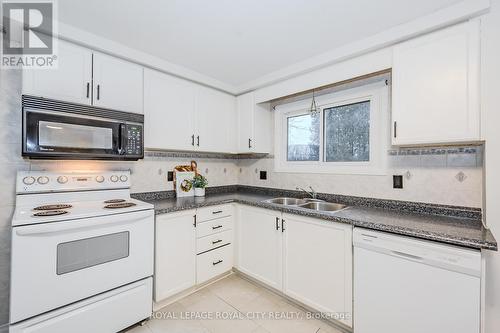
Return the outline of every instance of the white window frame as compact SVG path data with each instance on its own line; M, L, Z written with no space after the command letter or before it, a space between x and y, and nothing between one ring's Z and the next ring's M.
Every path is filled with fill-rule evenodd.
M389 88L384 81L316 97L317 106L320 110L320 151L319 161L287 161L288 127L288 117L308 114L311 100L307 99L276 106L275 111L275 172L315 173L348 174L387 175L387 151L390 139L388 128L390 118L389 109ZM361 102L370 100L370 160L366 162L328 162L322 160L325 153L324 134L324 109Z

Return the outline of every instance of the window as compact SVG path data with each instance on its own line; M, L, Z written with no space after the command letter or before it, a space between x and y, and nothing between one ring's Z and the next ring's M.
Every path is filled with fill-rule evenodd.
M364 161L369 161L369 157L370 145L369 141L370 121L370 100L356 103L328 108L323 110L324 118L324 126L325 162L331 162Z
M318 115L314 115L306 114L307 115L293 116L288 118L288 133L287 156L287 161L319 161L319 151L320 147L319 143L320 139L320 135L319 126L320 124Z
M388 121L388 89L384 82L381 82L320 96L315 99L320 111L314 115L309 112L310 98L296 102L277 106L275 119L276 125L276 144L275 169L279 172L301 172L355 174L385 174L386 151L389 140Z

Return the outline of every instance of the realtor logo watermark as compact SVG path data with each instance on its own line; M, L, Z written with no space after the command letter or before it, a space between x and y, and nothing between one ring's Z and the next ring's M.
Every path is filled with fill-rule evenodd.
M52 69L57 67L57 56L55 52L56 48L57 39L53 37L56 33L55 28L55 5L53 1L33 1L29 2L13 1L3 1L2 5L3 19L1 66L6 69L10 68L17 69L23 68L44 69Z

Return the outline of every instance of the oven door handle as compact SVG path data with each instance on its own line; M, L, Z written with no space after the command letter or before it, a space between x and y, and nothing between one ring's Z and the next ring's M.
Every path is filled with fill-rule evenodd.
M54 223L16 227L15 233L19 236L45 236L57 234L64 234L91 229L94 230L112 226L127 225L133 224L141 221L148 217L142 214L135 218L124 220L117 220L113 222L103 223L101 219L90 221L78 220L69 222L67 221L60 223Z

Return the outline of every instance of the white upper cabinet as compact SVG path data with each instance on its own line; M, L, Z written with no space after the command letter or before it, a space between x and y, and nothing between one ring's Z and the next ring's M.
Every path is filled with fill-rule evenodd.
M220 152L236 152L235 138L236 116L236 100L234 96L209 88L202 86L198 86L197 90L196 105L196 148L201 151Z
M471 21L405 42L394 47L393 62L392 103L392 144L399 145L465 142L480 140L479 72L480 55L479 21Z
M193 83L154 70L144 69L144 102L145 124L145 148L155 149L190 150L195 149L195 131L194 127L196 87Z
M94 52L93 67L93 95L94 105L118 110L139 113L143 113L143 67L114 57L96 52Z
M243 153L270 153L272 150L272 134L273 122L272 113L269 103L255 104L254 93L250 92L237 97L238 125L238 152Z
M352 327L352 225L329 222L295 215L283 214L283 219L285 224L284 239L284 275L283 290L285 294L316 310L326 313L348 314L343 318L338 319L343 323Z
M58 65L57 69L38 70L36 69L24 69L23 74L23 94L31 95L84 104L91 104L92 64L92 51L88 49L60 40L58 41Z
M173 76L149 69L144 69L144 101L145 123L145 148L171 150L194 150L199 151L232 153L236 151L236 101L234 96L187 81Z
M138 113L143 113L143 68L139 65L91 50L59 39L58 44L58 65L57 69L38 70L24 69L23 74L23 94L26 94L59 100L98 106L123 111Z

